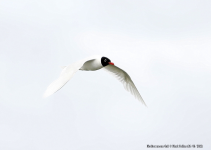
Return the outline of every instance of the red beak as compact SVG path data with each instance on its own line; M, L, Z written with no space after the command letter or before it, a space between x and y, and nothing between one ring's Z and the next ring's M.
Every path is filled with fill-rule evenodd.
M114 65L114 63L113 62L109 62L110 65Z

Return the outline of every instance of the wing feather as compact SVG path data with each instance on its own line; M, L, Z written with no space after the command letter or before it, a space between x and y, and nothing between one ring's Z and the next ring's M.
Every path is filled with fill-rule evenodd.
M43 97L47 97L51 95L61 89L73 76L83 65L85 62L96 59L94 58L92 58L96 56L94 56L92 57L91 57L85 59L72 64L65 67L63 69L58 79L57 79L48 86L43 96Z
M146 106L145 102L144 101L136 87L129 75L123 70L116 66L112 65L108 65L103 68L108 71L114 75L120 82L122 82L123 85L125 89L131 93L133 95L134 95L135 98L139 100Z

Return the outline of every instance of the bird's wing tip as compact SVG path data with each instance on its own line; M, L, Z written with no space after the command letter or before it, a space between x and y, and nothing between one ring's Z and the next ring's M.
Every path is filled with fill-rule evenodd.
M141 101L144 106L147 107L148 107L144 101Z
M45 92L42 97L42 98L46 98L50 96L52 94L50 94L46 92Z
M146 107L148 107L142 98L141 99L137 99Z

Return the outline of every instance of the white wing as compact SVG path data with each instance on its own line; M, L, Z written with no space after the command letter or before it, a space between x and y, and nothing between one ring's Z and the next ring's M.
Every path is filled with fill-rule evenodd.
M104 67L106 70L110 72L114 75L115 75L116 78L123 83L124 88L128 91L144 104L146 107L146 105L143 99L139 93L136 87L130 77L125 71L121 69L116 66L112 65L108 65Z
M83 60L77 62L73 64L69 65L65 67L63 67L63 69L58 79L51 83L47 88L43 96L43 97L47 97L51 95L56 92L64 86L73 76L83 65L86 61L93 60L96 58L92 58L97 56L93 56L88 58L87 58Z

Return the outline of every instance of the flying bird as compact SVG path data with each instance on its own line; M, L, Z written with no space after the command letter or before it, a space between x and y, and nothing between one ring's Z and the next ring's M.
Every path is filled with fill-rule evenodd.
M78 70L87 71L95 71L100 69L103 68L112 74L123 84L124 88L128 91L133 95L134 95L136 99L140 100L144 105L146 105L143 99L137 89L135 85L130 77L125 71L114 65L114 64L109 58L95 55L90 57L76 62L67 66L63 66L62 69L63 69L58 79L51 83L47 88L43 96L46 97L47 97L58 91L60 89L69 81Z

